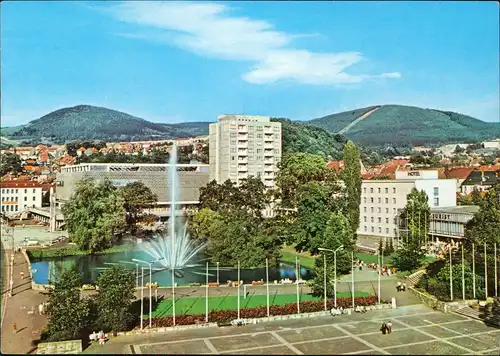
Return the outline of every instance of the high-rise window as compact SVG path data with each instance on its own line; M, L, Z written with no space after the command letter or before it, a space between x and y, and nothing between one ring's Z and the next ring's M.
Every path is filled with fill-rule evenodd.
M434 190L434 196L438 196L439 194L439 187L434 187L433 192Z
M439 197L434 197L434 206L439 206Z

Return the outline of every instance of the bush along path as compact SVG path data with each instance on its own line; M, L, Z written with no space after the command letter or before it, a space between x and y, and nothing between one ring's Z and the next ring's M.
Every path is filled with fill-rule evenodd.
M238 318L238 310L214 310L209 313L208 318L208 322L227 323ZM260 318L267 317L267 305L262 307L246 308L240 309L240 317L244 319ZM291 315L297 313L297 303L289 303L283 306L276 305L270 306L270 316ZM200 314L196 315L176 315L176 325L187 325L200 323L204 323L206 318L206 314ZM324 311L324 301L305 301L299 303L301 313L308 313ZM369 306L377 304L377 297L373 296L355 297L354 301L356 306ZM153 318L152 323L153 327L168 327L173 326L173 320L172 316L158 318ZM337 298L337 307L349 308L352 307L352 298ZM327 300L327 307L329 311L334 305L334 299Z

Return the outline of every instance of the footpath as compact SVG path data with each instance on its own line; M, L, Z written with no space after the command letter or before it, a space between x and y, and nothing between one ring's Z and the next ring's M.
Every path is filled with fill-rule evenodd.
M14 263L14 274L13 293L12 298L8 296L9 292L10 272L9 264L11 251L5 249L5 253L2 257L2 270L3 276L2 297L2 303L5 302L5 311L2 304L2 309L4 313L2 317L1 340L1 354L31 354L36 353L36 345L34 341L38 340L40 336L42 328L46 326L47 320L46 315L40 315L38 309L39 304L47 301L47 296L31 289L31 281L27 263L21 252L15 254ZM17 332L14 334L13 327L15 322L17 327ZM24 279L21 278L21 272L24 272Z

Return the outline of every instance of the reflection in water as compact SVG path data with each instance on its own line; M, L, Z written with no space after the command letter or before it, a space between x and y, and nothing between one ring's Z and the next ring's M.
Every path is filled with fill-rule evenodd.
M33 275L34 281L39 284L49 284L49 280L55 279L62 269L69 269L76 266L83 276L83 283L88 284L94 284L100 273L113 265L121 265L126 267L135 273L136 269L136 264L130 261L134 258L143 260L148 259L146 252L140 251L133 252L123 252L103 255L85 256L75 256L49 259L32 263L32 270L36 271ZM175 270L176 283L179 285L186 285L192 283L205 283L205 268L198 266L187 267L182 270ZM296 277L295 266L281 263L279 268L275 267L269 267L269 277L270 283L287 278L295 281ZM256 269L241 269L241 279L246 283L263 280L266 279L265 268L258 268ZM164 268L153 267L152 272L152 279L162 285L171 285L171 271ZM222 285L229 280L237 280L237 269L232 267L221 267L219 269L219 280ZM300 270L300 277L305 280L313 278L313 271L303 267ZM209 266L209 282L217 282L217 268L214 266ZM145 280L149 280L149 268L144 268Z

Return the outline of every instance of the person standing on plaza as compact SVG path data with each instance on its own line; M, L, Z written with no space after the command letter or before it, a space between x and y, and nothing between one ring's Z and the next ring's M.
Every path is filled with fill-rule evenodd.
M15 323L13 323L13 333L16 334L17 334L17 324Z
M397 282L396 290L397 288L397 292L400 292L402 287L402 285L400 281Z
M386 324L387 327L387 331L389 335L392 331L392 322L390 321Z

